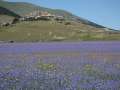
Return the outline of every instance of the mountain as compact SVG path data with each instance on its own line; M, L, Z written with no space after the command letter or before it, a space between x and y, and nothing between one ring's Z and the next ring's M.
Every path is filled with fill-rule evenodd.
M32 4L28 3L20 2L11 2L0 0L0 26L1 24L0 31L0 41L9 42L28 42L55 41L73 41L92 40L120 40L120 32L116 30L111 29L103 26L82 18L72 14L72 13L63 10L57 9L52 9L46 8ZM65 20L60 22L55 19L52 19L47 21L41 20L37 20L36 22L36 16L32 14L36 14L36 12L38 13L37 15L44 12L43 16L47 16L48 14L52 16L52 15L56 17L52 17L55 18L57 17L55 16L60 16L64 17ZM15 21L17 16L17 18L27 16L25 15L31 16L31 15L35 16L34 19L34 21L21 21L14 24L10 24L8 28L4 27L4 23L8 23L12 21ZM26 18L30 18L28 17L24 17ZM24 18L20 18L20 19L24 19Z
M67 18L74 18L74 16L70 13L63 10L55 9L51 9L38 6L33 4L21 2L10 2L0 1L0 6L3 7L7 8L12 11L15 12L15 13L21 15L19 16L23 16L29 13L35 11L33 10L38 10L38 9L42 11L48 11L48 12L53 14L65 16L63 17Z
M8 9L13 12L21 16L25 16L25 15L30 13L36 10L46 11L52 14L57 15L63 16L65 19L70 20L71 20L83 23L84 24L85 24L98 28L105 28L105 27L92 22L85 19L84 19L72 14L72 13L62 10L58 9L51 9L43 7L28 3L22 2L9 2L1 0L0 1L0 7L2 7Z
M0 15L6 15L19 18L21 17L17 14L13 12L6 8L0 6Z
M21 17L17 14L3 7L0 7L0 23L11 23L14 19L15 18L19 18Z

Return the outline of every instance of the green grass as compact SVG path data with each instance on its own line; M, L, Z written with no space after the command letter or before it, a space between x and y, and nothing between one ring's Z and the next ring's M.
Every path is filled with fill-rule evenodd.
M93 27L91 28L90 26L79 23L72 22L72 24L70 25L65 25L65 22L59 23L55 21L25 21L26 22L21 22L11 26L5 27L0 28L0 41L9 41L24 42L30 42L47 41L73 41L90 40L120 40L120 34L107 34L103 32L105 31L99 28L95 28ZM98 31L100 31L103 33L98 33Z

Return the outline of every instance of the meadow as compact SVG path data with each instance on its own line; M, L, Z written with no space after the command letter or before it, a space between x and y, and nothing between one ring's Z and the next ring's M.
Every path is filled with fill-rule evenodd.
M69 25L65 25L70 21L56 22L58 21L23 21L25 22L20 22L14 25L9 26L5 27L1 27L0 30L0 41L9 42L9 41L20 42L40 42L57 41L88 41L105 40L120 40L120 33L118 32L109 32L104 30L100 28L96 28L88 25L86 25L82 23L77 23L72 21Z
M0 90L120 90L120 46L120 42L114 42L86 42L60 43L29 43L0 44Z

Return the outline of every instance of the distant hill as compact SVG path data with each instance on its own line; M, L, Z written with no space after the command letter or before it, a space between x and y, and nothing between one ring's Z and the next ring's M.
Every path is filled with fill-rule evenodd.
M52 14L63 16L64 16L65 19L70 20L71 20L83 23L84 24L85 24L98 28L105 28L105 27L92 22L84 19L72 14L72 13L62 10L58 9L52 9L46 8L32 4L28 3L20 2L9 2L0 0L0 7L2 7L8 9L13 12L17 14L17 15L24 16L27 14L28 14L36 10L46 11Z
M3 7L0 7L0 23L5 23L12 22L14 18L19 18L20 16L13 12Z
M21 17L17 14L13 12L6 8L0 6L0 15L6 15L14 17L19 17L17 18Z

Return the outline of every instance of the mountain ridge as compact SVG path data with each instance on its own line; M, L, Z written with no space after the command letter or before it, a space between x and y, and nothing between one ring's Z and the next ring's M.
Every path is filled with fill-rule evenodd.
M13 12L5 8L0 6L0 15L5 15L3 14L10 16L17 17L15 18L20 18L20 16Z
M52 9L44 7L43 7L29 3L23 2L14 2L2 1L4 0L0 1L0 7L2 7L10 10L11 11L12 11L17 14L21 16L23 16L29 13L34 11L35 10L47 11L48 12L56 15L60 15L65 17L65 19L71 20L84 23L85 24L93 26L97 28L107 28L101 25L99 25L95 23L90 21L77 16L72 14L72 13L69 12L64 10L58 9Z

